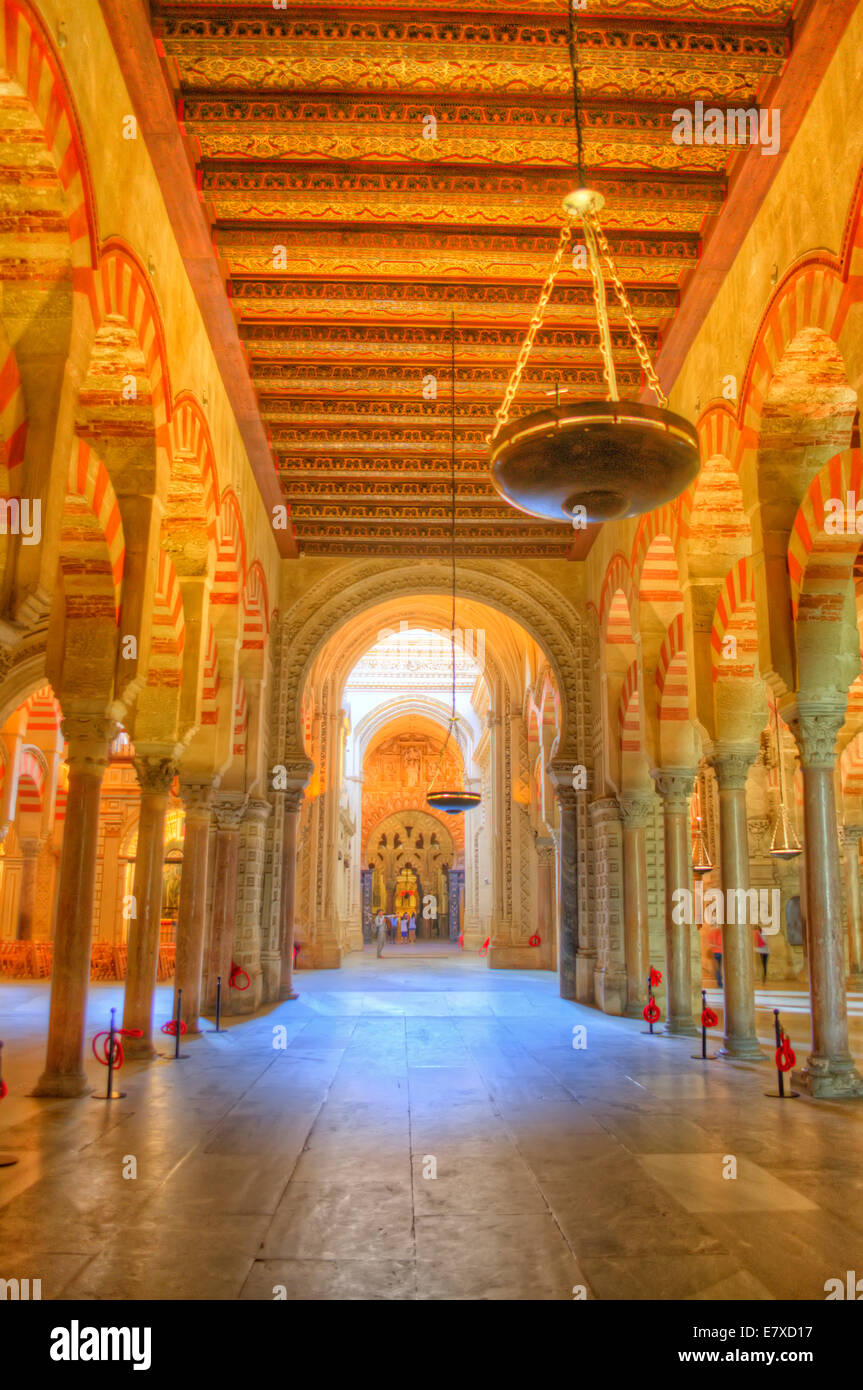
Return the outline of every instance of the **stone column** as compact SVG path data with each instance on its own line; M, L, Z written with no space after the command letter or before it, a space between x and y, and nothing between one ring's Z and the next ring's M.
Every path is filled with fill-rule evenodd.
M572 775L571 764L567 764L561 771L553 767L551 775L558 799L560 820L559 839L559 889L558 893L560 922L559 957L560 996L572 1000L577 999L576 965L579 948L579 924L577 866L578 842L577 811L577 794L571 784Z
M32 941L34 937L34 925L36 909L36 895L39 857L44 844L40 839L19 839L22 857L18 912L17 939L21 941Z
M279 996L282 1000L295 999L299 996L293 986L293 956L296 898L298 828L304 793L304 789L294 787L285 790L283 830L279 944L281 959L280 989Z
M626 1017L640 1017L647 1002L647 975L649 967L649 917L645 829L653 815L653 794L626 793L619 798L623 829L624 938L627 984Z
M216 827L212 890L211 922L207 987L207 1003L209 1008L215 1009L217 977L222 976L222 1013L230 1013L232 1009L229 981L233 955L240 831L246 804L246 795L222 793L215 799L213 809Z
M262 1002L263 980L261 961L261 910L264 879L266 823L272 812L271 804L263 798L250 798L246 806L242 825L238 863L236 910L236 928L234 940L235 959L240 967L249 975L249 986L246 990L234 992L233 1011L237 1013L254 1013Z
M858 989L863 985L863 905L861 905L860 868L858 844L863 833L863 825L845 825L844 836L846 851L849 966L849 978L848 983L851 988Z
M211 781L199 781L181 776L180 789L185 809L185 829L182 873L177 931L174 1016L176 1016L176 991L183 989L182 1018L191 1034L199 1032L206 909L211 797L213 789Z
M725 922L722 928L723 955L722 970L724 985L724 1036L720 1054L733 1058L763 1061L764 1056L757 1039L754 992L754 933L758 922L749 920L747 892L750 888L750 871L746 797L746 777L759 751L753 747L728 748L720 746L709 760L716 773L719 792L720 868L726 907ZM735 917L744 919L730 922L731 893L735 893Z
M128 1058L151 1058L157 1055L152 1036L154 996L157 974L163 887L164 842L165 822L171 784L177 772L177 764L169 754L158 753L136 756L134 764L141 792L133 891L135 913L130 919L127 974L124 999L123 1028L142 1031L141 1039L124 1039L124 1050Z
M689 803L695 777L695 769L661 769L652 773L663 802L665 865L665 899L667 1018L666 1031L673 1034L694 1035L698 1033L693 1017L693 992L690 922L673 920L683 914L674 912L674 892L683 889L692 894L691 849L689 827Z
M550 837L542 836L535 833L537 863L536 878L536 930L542 941L539 949L540 969L555 969L555 909L554 867L555 847Z
M845 702L823 702L798 698L797 707L803 773L807 924L812 1032L812 1051L802 1071L795 1074L795 1081L815 1097L863 1097L863 1082L856 1071L849 1047L845 990L845 972L840 869L834 779L836 737L845 720Z
M117 724L113 720L85 715L68 715L62 725L67 744L68 786L65 823L59 878L46 1066L33 1093L37 1096L78 1097L90 1093L83 1065L84 1026L90 967L101 786Z

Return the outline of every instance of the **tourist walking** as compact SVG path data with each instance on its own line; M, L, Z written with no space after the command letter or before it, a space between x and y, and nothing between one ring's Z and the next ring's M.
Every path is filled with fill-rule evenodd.
M755 951L760 955L762 968L762 980L766 985L769 960L769 949L760 931L756 928L754 933L755 937Z
M386 941L386 919L382 911L379 910L375 918L375 922L377 949L377 957L380 958L383 952L383 948Z

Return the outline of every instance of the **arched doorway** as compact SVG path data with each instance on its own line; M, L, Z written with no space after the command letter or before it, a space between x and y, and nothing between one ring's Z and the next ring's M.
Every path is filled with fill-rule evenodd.
M464 570L475 591L459 598L456 617L457 644L482 664L457 692L456 740L469 786L482 794L480 808L451 822L452 836L464 835L464 950L481 953L491 967L559 969L567 996L575 991L575 956L580 953L585 995L592 990L598 952L588 941L578 942L578 921L587 921L586 898L581 915L574 904L587 893L583 875L561 886L560 871L563 839L571 856L580 824L586 841L587 794L583 782L573 788L573 745L582 739L589 696L581 657L587 638L576 610L538 580L536 594L515 593L498 572L479 574ZM366 749L386 736L427 730L441 740L447 729L452 697L449 677L450 613L441 566L441 592L410 593L402 570L359 577L353 564L317 592L312 610L306 597L281 620L282 689L289 702L296 689L301 717L296 728L284 727L281 758L290 781L306 788L297 812L295 934L301 945L300 968L337 968L346 953L363 949L363 874L369 874L363 823ZM399 659L375 663L376 691L357 691L354 672L386 638L408 644ZM432 681L428 651L418 660L408 648L418 633L437 635L448 660ZM536 776L535 710L542 707L555 725L542 732L544 776ZM378 816L426 804L419 772L411 800L381 807ZM404 765L405 782L418 769L415 754ZM277 806L272 838L281 836ZM429 683L410 686L406 674ZM558 949L563 920L566 950ZM615 943L601 943L602 957Z
M413 912L417 920L416 935L419 940L457 941L462 926L464 886L463 854L456 847L453 836L437 815L411 808L388 815L374 825L366 840L363 876L363 935L371 940L373 915L379 910L392 917Z

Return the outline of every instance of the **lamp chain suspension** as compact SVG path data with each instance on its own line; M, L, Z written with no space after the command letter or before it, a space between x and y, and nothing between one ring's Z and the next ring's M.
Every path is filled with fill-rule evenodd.
M560 270L565 252L571 240L573 223L577 217L582 223L592 280L594 304L599 334L599 344L609 401L619 401L602 262L604 260L646 380L661 409L667 409L668 401L662 389L648 350L597 214L603 203L601 196L587 191L584 175L584 150L578 55L578 39L571 1L569 5L569 43L577 152L575 156L579 190L564 202L565 211L569 220L562 227L557 248L501 404L495 415L495 426L487 441L492 445L509 420L510 411Z

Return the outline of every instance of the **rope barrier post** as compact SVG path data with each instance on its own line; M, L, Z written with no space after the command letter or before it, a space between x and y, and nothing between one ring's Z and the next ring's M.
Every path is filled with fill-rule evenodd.
M180 1060L185 1059L189 1056L180 1052L180 1040L181 1036L186 1030L181 1018L183 989L181 987L177 992L176 1015L173 1021L174 1025L175 1045L174 1056L173 1060Z
M717 1060L717 1054L707 1054L707 1028L716 1026L718 1022L718 1015L707 1005L706 996L706 990L702 989L702 1011L701 1015L702 1035L702 1046L700 1054L691 1054L694 1060Z
M0 1152L0 1168L5 1167L11 1167L19 1162L19 1158L15 1155L9 1152ZM2 1053L3 1043L0 1041L0 1101L6 1096L8 1088L2 1078Z
M778 1088L777 1092L764 1093L770 1098L789 1099L799 1098L799 1093L790 1089L786 1092L784 1082L784 1073L791 1071L796 1064L796 1055L791 1047L789 1037L781 1027L780 1022L779 1009L773 1009L776 1047L775 1060L777 1070Z
M116 1009L112 1007L111 1011L109 1031L108 1064L107 1091L107 1098L111 1098L113 1090L114 1054L115 1038L115 1015Z
M221 1002L222 980L221 975L218 975L216 985L216 1019L214 1032L219 1033L227 1031L222 1029L220 1025L221 1013Z
M647 1036L660 1037L667 1035L654 1033L654 1023L660 1019L661 1013L659 1008L655 1001L654 990L662 981L662 974L650 966L648 978L648 1002L642 1012L644 1020L648 1022Z
M106 1091L104 1095L98 1091L92 1092L92 1099L110 1101L124 1098L127 1093L113 1090L113 1073L122 1067L124 1059L121 1038L126 1037L142 1037L142 1030L127 1030L116 1027L115 1019L116 1009L112 1007L109 1029L96 1034L92 1043L92 1049L97 1061L108 1068L108 1073ZM100 1053L98 1046L99 1039L105 1039Z

